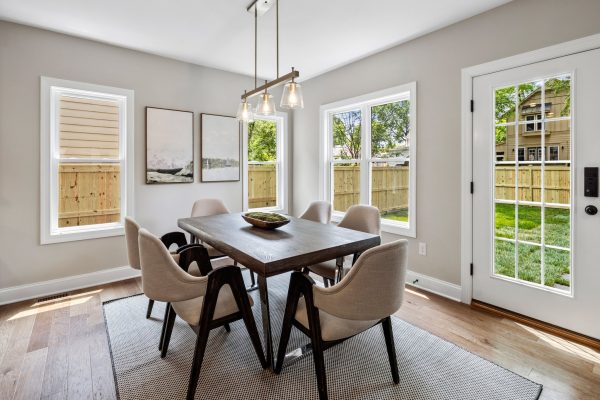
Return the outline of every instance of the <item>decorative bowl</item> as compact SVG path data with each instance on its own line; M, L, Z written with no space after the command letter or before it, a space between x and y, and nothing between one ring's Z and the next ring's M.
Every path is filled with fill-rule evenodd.
M256 212L247 212L249 213L242 214L242 218L247 222L255 227L262 229L270 230L278 228L290 222L290 219L282 215L276 213Z

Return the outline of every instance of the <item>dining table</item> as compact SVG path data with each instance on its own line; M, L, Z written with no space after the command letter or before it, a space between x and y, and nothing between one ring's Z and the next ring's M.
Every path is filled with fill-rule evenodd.
M343 274L343 261L345 256L356 255L380 244L380 236L344 228L331 224L326 224L289 216L290 222L276 229L268 230L252 226L242 218L242 213L232 213L200 217L183 218L178 220L178 226L204 243L208 244L256 274L259 293L265 345L265 353L269 368L274 369L273 342L269 304L268 278L330 260L336 260L339 275Z

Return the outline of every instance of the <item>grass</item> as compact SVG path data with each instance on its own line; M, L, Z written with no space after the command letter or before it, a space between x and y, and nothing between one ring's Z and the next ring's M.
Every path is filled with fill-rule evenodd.
M557 208L545 208L545 218L544 235L546 244L570 248L570 210ZM570 281L562 276L570 274L570 251L546 248L544 255L545 274L544 285L552 287L557 284L570 286ZM541 283L541 247L528 244L518 243L518 278L531 282ZM541 243L541 207L519 205L518 217L518 240L536 243ZM496 274L513 277L515 276L515 244L510 242L496 240ZM496 205L496 237L515 239L515 206L510 204L500 204Z
M406 208L404 209L399 210L383 213L380 218L391 220L406 222L408 222L408 209Z

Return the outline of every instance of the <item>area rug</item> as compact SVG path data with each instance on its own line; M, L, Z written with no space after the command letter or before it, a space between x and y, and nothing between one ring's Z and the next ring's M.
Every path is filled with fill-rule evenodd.
M401 383L393 385L382 329L380 324L325 352L329 399L380 399L431 400L437 399L482 400L486 399L519 400L539 399L542 386L475 355L400 319L393 317L393 328ZM167 357L161 360L158 347L165 304L155 303L152 319L144 318L148 300L143 294L107 302L103 306L119 400L184 399L186 393L196 336L190 327L178 318L175 324ZM283 368L280 376L261 368L242 322L238 321L231 325L229 334L222 327L211 332L195 399L318 399L316 378L312 358L310 354ZM288 274L269 279L275 352L279 339L289 279ZM293 327L288 351L308 343L309 339ZM258 291L254 291L253 309L259 330L262 326Z

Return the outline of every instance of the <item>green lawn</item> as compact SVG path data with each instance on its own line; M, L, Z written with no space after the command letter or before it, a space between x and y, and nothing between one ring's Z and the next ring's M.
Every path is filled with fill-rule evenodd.
M545 225L544 229L545 243L568 248L570 244L570 213L569 209L545 208ZM570 287L570 281L562 276L570 273L570 251L545 248L545 285L550 286L558 284ZM518 278L531 282L541 283L541 247L527 244L519 243L518 253L519 265ZM518 220L519 233L517 239L534 243L541 243L541 207L519 205ZM496 274L514 277L515 271L515 244L509 242L496 240ZM510 204L498 204L496 206L496 237L515 239L515 206Z
M404 209L398 210L390 212L383 213L380 218L391 220L399 221L408 222L408 209L406 208Z

